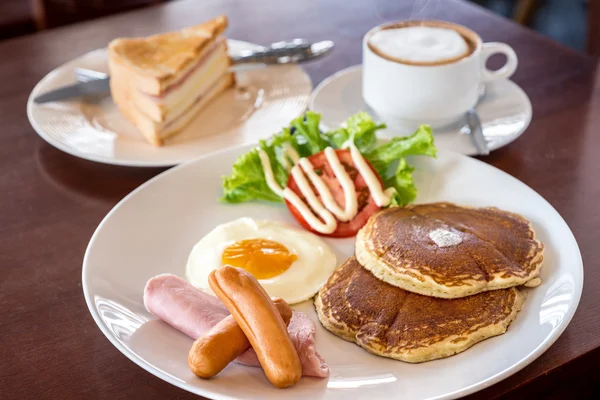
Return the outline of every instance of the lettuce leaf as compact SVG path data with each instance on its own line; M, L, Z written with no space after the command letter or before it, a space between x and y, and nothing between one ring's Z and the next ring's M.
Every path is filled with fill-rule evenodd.
M283 151L285 143L297 151L301 157L306 157L324 150L329 144L322 135L319 129L320 115L313 112L307 112L304 116L294 119L290 124L291 128L283 128L281 132L277 133L267 140L260 141L258 147L264 150L269 157L275 178L281 187L286 187L288 174L285 164ZM223 178L223 194L221 201L229 203L239 203L254 200L262 200L274 202L283 202L283 199L269 188L265 178L257 148L256 148L238 158L234 164L230 175Z
M398 164L393 175L384 180L384 185L386 188L393 187L395 190L393 198L392 196L391 206L404 206L411 203L416 197L417 193L417 189L414 183L412 175L414 168L407 163L406 159L402 158L398 160Z
M287 183L288 173L284 165L282 148L286 143L297 150L297 146L289 128L284 128L281 132L274 135L267 140L260 140L258 146L247 153L239 157L234 164L230 175L223 178L223 194L222 201L230 203L239 203L254 200L262 200L274 202L283 202L283 199L268 187L258 152L258 148L263 149L269 157L272 169L275 177L280 186L284 187Z
M345 147L345 145L351 138L358 149L362 154L372 151L375 147L377 142L376 131L385 128L385 124L376 124L368 113L364 112L360 112L346 119L345 126L332 131L322 134L329 142L332 147L337 148Z
M321 115L308 110L305 115L295 119L290 124L294 131L292 136L294 140L296 149L301 157L307 157L323 150L330 145L321 134L319 127Z
M223 194L222 201L230 203L239 203L254 200L262 200L274 202L283 202L282 198L278 195L271 191L266 182L257 148L239 157L233 165L232 172L229 176L223 178Z
M431 128L427 125L421 125L412 135L404 137L395 137L366 153L362 153L380 175L385 178L388 174L390 165L401 158L410 155L422 155L435 157L437 150L434 144L433 134Z
M392 205L404 206L412 202L416 198L417 192L412 175L414 168L410 166L404 157L412 155L421 155L435 157L437 152L434 142L433 134L431 128L426 125L421 125L412 135L405 137L396 137L376 147L369 152L362 155L370 162L382 179L386 188L392 187L396 190L392 201Z
M405 157L411 155L422 155L435 157L436 153L432 132L429 126L423 125L411 136L394 138L378 145L376 131L386 127L382 124L378 124L366 113L362 112L349 117L343 126L337 129L324 133L319 130L320 115L312 112L307 112L304 116L294 119L289 126L267 140L259 142L258 147L239 157L233 166L231 174L223 178L223 193L222 202L237 203L254 200L261 200L275 202L283 202L282 198L270 190L266 182L258 151L259 147L267 153L276 179L280 186L285 187L289 173L283 153L285 146L292 146L303 158L319 152L330 146L337 149L347 146L348 140L352 140L361 153L373 166L382 179L386 188L392 187L396 190L391 205L405 206L415 199L417 192L412 176L414 168L409 165Z

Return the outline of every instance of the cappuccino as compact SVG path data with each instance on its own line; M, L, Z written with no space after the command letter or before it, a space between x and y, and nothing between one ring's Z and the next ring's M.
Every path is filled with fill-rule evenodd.
M438 65L454 62L466 57L472 53L474 45L456 30L447 27L426 25L416 25L412 26L393 26L373 32L368 41L369 46L379 55L392 61L414 65Z
M392 131L408 133L423 123L428 123L434 128L447 126L464 120L464 114L478 103L480 84L498 80L507 79L514 73L519 61L512 47L502 43L483 43L479 35L467 27L444 21L422 20L393 22L375 27L365 34L363 41L362 94L366 105L380 117ZM489 70L485 63L493 54L504 54L507 59L505 65L497 70Z

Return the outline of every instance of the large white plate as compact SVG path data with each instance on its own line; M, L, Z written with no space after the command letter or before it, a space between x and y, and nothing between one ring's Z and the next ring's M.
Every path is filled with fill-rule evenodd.
M450 201L473 206L495 206L521 214L532 221L539 238L546 246L544 264L541 272L542 286L524 291L527 301L506 334L485 341L454 357L415 365L378 357L327 332L318 322L311 301L294 308L307 312L317 325L317 347L332 369L329 379L304 378L292 388L280 391L270 385L260 369L232 364L214 379L204 380L195 377L187 368L187 356L192 340L156 319L145 310L142 299L143 288L148 278L167 271L183 277L188 253L199 239L218 224L244 216L294 223L284 206L269 204L226 205L219 203L221 176L228 173L235 158L246 151L247 147L224 151L187 163L162 174L140 187L116 206L102 222L90 241L83 264L82 280L86 302L100 329L120 351L141 367L162 379L186 390L212 398L291 399L406 399L449 398L470 393L497 382L521 369L542 354L562 333L573 316L581 295L583 280L582 262L578 246L568 226L552 206L534 191L513 177L484 163L455 153L440 151L438 159L416 158L416 182L419 189L418 202ZM328 240L342 261L353 253L353 239Z
M121 115L109 95L86 100L76 99L39 105L32 102L34 97L51 90L75 82L74 70L79 67L108 72L106 49L99 49L88 53L53 70L36 85L29 97L27 108L29 120L36 132L51 145L65 152L88 160L110 164L130 166L155 167L175 165L214 151L255 142L276 132L292 119L298 116L306 109L312 88L310 78L299 65L272 66L238 72L236 88L226 91L200 112L196 118L180 133L172 138L163 147L155 147L145 141L135 127ZM231 54L260 46L242 41L228 40Z
M516 140L526 129L529 125L532 117L532 106L527 94L515 83L509 80L500 80L486 84L486 94L477 106L477 111L481 121L483 133L490 151L503 147ZM309 108L314 111L322 114L321 122L324 128L335 128L344 122L348 116L360 111L367 111L374 115L374 111L367 106L362 97L362 65L357 65L337 72L319 84L311 96ZM476 155L477 153L469 135L469 129L464 120L450 126L434 129L437 148L449 150L468 155ZM384 136L392 137L398 135L404 136L413 132L399 132L387 129L381 132Z

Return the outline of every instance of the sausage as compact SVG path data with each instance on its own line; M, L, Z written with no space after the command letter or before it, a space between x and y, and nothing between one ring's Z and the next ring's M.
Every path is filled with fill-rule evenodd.
M208 279L210 287L228 309L250 342L269 381L278 388L284 388L295 384L300 378L302 374L302 367L296 350L288 334L286 326L275 305L254 276L242 269L229 266L224 266L211 272Z
M232 315L225 318L204 335L198 338L193 344L188 355L188 364L193 373L200 378L210 378L216 375L251 346L246 336ZM292 311L288 304L282 299L278 298L272 300L287 327L292 316Z

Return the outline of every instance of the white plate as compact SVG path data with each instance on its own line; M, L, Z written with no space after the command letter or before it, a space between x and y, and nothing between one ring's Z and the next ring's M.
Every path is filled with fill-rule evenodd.
M74 71L78 66L104 72L108 70L106 49L99 49L86 54L59 67L50 73L39 82L30 95L27 107L29 120L36 132L51 145L63 151L78 157L93 161L116 165L154 167L175 165L217 150L255 142L274 133L305 110L312 87L310 79L303 69L297 65L271 66L237 73L237 88L226 91L200 112L196 118L180 133L168 141L165 146L155 147L146 142L134 126L122 116L108 95L85 101L79 99L38 105L33 103L33 98L52 89L75 82ZM228 40L231 54L260 46L242 41Z
M525 92L514 82L507 80L501 80L486 84L486 95L477 107L483 130L490 152L514 141L523 133L530 123L532 116L532 109L530 101ZM342 70L328 78L319 84L312 94L309 106L311 110L322 114L322 124L324 128L339 126L350 115L360 111L367 111L374 114L364 102L362 95L362 66L358 65ZM436 145L440 148L468 155L476 155L476 150L468 135L469 131L465 121L454 126L434 130ZM385 129L381 134L388 137L397 134L404 136L413 132L394 132Z
M318 322L311 302L305 302L293 308L305 311L317 325L317 347L332 369L329 379L302 378L296 386L282 391L271 386L260 369L232 364L214 379L204 380L195 377L187 368L187 356L192 340L153 317L144 308L142 296L146 280L157 274L169 272L183 277L188 253L196 242L218 224L245 216L295 223L284 205L250 204L228 205L219 203L221 176L228 173L236 157L250 148L246 147L219 152L169 170L141 186L117 205L102 222L91 239L84 258L82 280L86 302L97 324L109 340L124 354L141 367L164 380L191 392L212 398L279 399L408 399L449 398L468 394L506 378L539 357L563 332L575 312L582 291L583 269L578 246L568 226L553 207L534 191L516 179L489 165L456 153L440 151L438 159L415 158L418 202L450 201L473 206L495 206L521 214L532 221L539 238L546 246L544 264L541 271L542 285L534 289L523 289L527 301L506 334L485 341L453 357L420 364L409 364L376 356L327 332ZM340 262L353 253L353 239L332 239L327 242L335 249Z

